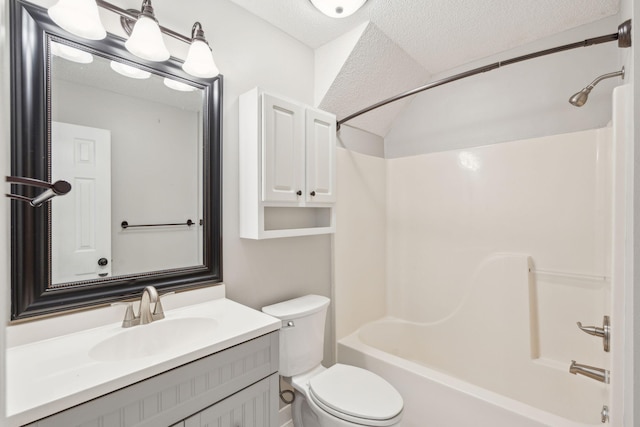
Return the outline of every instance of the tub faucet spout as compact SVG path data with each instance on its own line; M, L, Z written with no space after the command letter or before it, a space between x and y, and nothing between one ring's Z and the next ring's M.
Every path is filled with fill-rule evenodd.
M610 371L604 369L586 365L576 363L573 359L569 369L570 373L575 375L578 374L586 376L604 383L609 384Z

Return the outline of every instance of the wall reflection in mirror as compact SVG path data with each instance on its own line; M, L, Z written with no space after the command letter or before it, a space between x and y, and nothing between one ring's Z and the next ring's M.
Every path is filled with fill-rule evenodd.
M50 47L51 180L65 180L72 184L72 192L51 201L51 287L61 287L111 278L193 267L203 265L203 121L204 91L179 80L143 70L131 63L96 54L50 36ZM124 220L131 226L123 228Z

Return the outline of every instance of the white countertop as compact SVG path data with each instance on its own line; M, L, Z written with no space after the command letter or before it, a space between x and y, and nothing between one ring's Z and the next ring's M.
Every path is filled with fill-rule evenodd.
M215 320L215 326L203 333L202 338L154 355L118 361L97 361L90 357L89 352L93 347L106 339L130 329L123 329L120 322L7 348L7 420L10 426L17 426L29 423L192 361L279 329L280 320L224 298L197 304L165 311L165 320L191 318L210 318ZM146 324L132 328L146 328Z

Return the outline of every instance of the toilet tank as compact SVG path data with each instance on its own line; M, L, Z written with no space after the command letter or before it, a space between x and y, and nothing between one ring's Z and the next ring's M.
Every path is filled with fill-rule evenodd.
M279 335L279 342L280 356L279 371L280 375L289 377L303 373L320 365L323 358L324 342L324 332L327 309L330 301L327 297L316 295L308 295L301 297L264 307L262 311L281 320L282 324Z

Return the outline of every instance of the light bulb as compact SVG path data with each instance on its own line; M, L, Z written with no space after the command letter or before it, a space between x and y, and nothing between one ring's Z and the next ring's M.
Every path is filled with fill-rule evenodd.
M100 20L97 3L93 0L59 0L56 4L48 9L48 13L51 19L58 25L65 30L79 37L92 40L100 40L105 38L107 33Z

